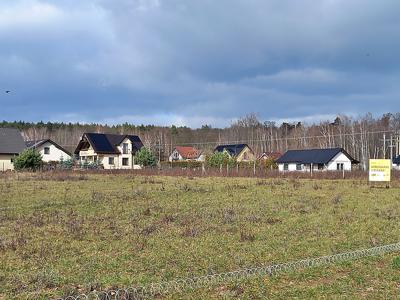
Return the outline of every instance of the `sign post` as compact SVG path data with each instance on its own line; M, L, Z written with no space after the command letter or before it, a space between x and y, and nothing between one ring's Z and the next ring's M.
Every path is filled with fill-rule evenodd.
M370 159L369 162L369 181L372 182L387 182L386 187L389 187L389 184L391 180L391 160L389 159Z

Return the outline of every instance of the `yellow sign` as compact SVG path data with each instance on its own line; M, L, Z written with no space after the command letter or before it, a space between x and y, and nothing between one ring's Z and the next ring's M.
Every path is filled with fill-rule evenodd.
M369 162L369 181L390 182L391 178L391 160L389 159L370 159Z

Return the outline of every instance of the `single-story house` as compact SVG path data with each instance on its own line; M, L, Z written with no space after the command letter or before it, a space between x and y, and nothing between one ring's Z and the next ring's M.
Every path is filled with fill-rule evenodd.
M248 161L253 161L255 160L255 156L253 150L246 144L231 144L229 145L220 145L215 148L214 152L222 152L227 153L230 157L235 159L237 162Z
M84 133L74 152L79 158L80 162L96 162L102 165L106 169L136 169L141 167L134 162L135 153L143 147L143 143L139 137L135 135L129 135L94 133Z
M20 154L20 153L26 149L25 143L21 134L20 131L14 128L0 128L0 171L14 170L14 158Z
M258 156L258 160L274 160L274 161L278 159L278 158L282 156L282 153L278 152L263 152Z
M295 150L289 150L279 158L276 162L280 171L312 171L310 170L321 171L326 170L333 171L340 170L351 171L353 164L358 164L359 162L353 158L342 148L328 148L326 149L317 149Z
M398 156L394 158L393 157L392 163L392 167L395 169L400 169L400 155Z
M45 162L58 162L62 160L67 160L71 158L71 153L53 141L49 139L40 139L42 140L30 141L25 141L27 148L34 149L36 149L42 156L42 160Z
M201 151L193 147L189 146L176 146L169 157L169 162L176 161L203 161L206 159L205 158Z

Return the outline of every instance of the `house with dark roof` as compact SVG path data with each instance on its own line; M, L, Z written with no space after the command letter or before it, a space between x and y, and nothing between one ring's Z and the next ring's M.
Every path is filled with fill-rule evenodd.
M26 147L22 136L19 130L12 128L0 128L0 171L14 170L14 165L13 161L15 157L19 155L23 151L24 151Z
M138 136L134 135L105 134L101 133L84 133L75 150L74 153L79 158L80 162L96 162L102 165L106 169L130 169L141 168L135 162L135 153L142 148L143 144L141 140Z
M398 157L393 158L392 163L392 167L395 169L400 169L400 155L396 156Z
M227 153L230 157L235 159L237 162L246 161L251 161L255 160L255 156L253 150L246 144L230 144L228 145L220 145L215 148L214 152L220 152Z
M71 158L71 153L53 141L49 139L39 139L41 140L30 141L26 141L25 143L27 147L28 148L37 150L42 156L42 160L45 162L58 162L62 160L66 160Z
M277 164L280 171L318 171L328 170L329 171L351 171L353 165L360 163L352 157L342 148L327 148L325 149L317 149L295 150L289 150L279 158L276 161Z
M204 161L205 158L201 151L195 148L196 147L186 146L176 146L171 153L170 157L169 155L169 160L170 162L175 161Z

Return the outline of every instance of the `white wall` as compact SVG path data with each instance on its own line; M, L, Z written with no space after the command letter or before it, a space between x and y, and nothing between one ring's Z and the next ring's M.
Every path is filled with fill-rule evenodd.
M343 163L344 165L344 170L347 171L351 171L352 167L351 161L350 160L346 155L342 153L338 153L328 164L327 166L327 170L334 171L338 170L337 169L337 163Z
M278 164L278 167L279 171L299 171L297 170L296 169L296 165L298 164L294 163L289 163L288 166L288 170L284 170L284 164ZM303 170L301 171L304 171L304 167L303 165Z
M0 171L3 171L14 170L14 166L12 162L10 161L15 157L14 155L10 155L0 154Z
M47 142L36 148L37 151L42 155L42 159L44 162L55 161L60 161L61 157L65 160L69 159L72 157L70 155L58 148L50 142ZM49 155L44 153L44 149L45 147L49 147L50 151Z
M183 158L180 154L175 148L174 150L169 157L169 161L171 162L177 160L183 160Z

